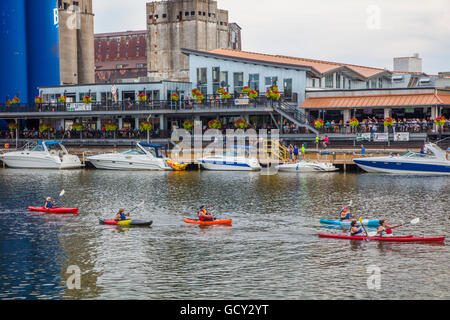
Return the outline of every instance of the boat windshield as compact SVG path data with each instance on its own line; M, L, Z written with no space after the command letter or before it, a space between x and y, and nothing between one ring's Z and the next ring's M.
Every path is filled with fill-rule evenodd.
M145 152L143 150L137 149L130 149L132 150L128 150L122 153L125 155L145 155Z
M53 154L57 154L62 153L64 154L67 153L65 149L62 145L58 144L49 144L51 145L46 145L49 152Z
M42 146L44 145L37 145L32 149L30 150L32 151L41 152L45 151L44 147Z
M417 153L409 151L410 152L408 152L401 156L407 158L434 158L436 157L432 154L427 154Z

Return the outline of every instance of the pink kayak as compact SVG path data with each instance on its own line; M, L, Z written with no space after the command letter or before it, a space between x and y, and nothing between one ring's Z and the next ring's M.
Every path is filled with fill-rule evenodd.
M49 208L49 209L42 207L35 207L29 206L28 209L29 211L38 212L42 212L50 214L77 214L79 210L79 208L66 208L62 207L56 208Z

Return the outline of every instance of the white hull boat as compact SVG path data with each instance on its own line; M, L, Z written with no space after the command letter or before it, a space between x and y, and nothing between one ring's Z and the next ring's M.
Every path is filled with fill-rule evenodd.
M197 160L198 163L201 164L204 169L214 171L257 171L261 170L261 166L257 158L250 156L250 147L245 147L235 146L231 152L229 150L222 155L207 156Z
M335 167L332 163L324 162L314 162L302 160L296 163L290 163L277 166L278 171L283 172L333 172L339 170L339 169Z
M136 148L120 153L105 154L88 157L88 159L97 169L112 170L141 170L164 171L169 171L173 170L167 163L168 158L163 157L159 154L159 150L163 147L161 145L157 145L145 143L137 143Z
M425 145L427 153L406 152L406 154L399 156L375 157L371 157L354 159L354 162L361 168L367 172L372 173L404 174L413 175L450 175L450 162L446 157L446 153L436 145L431 143Z
M10 168L47 169L75 169L83 167L83 165L78 156L69 154L66 148L62 144L62 142L54 141L43 141L33 145L29 144L22 150L7 153L0 155L0 159Z

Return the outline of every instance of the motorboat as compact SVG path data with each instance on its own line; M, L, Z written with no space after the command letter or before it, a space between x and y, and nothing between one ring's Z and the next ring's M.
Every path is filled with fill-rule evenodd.
M256 151L251 148L253 147L243 146L234 146L222 154L224 155L215 155L207 156L197 160L198 163L202 165L203 168L207 170L220 171L257 171L261 170L261 166L256 156ZM255 155L252 155L253 152Z
M162 145L140 142L136 144L135 148L119 153L114 153L104 154L87 157L87 158L97 169L116 170L153 170L162 171L166 170L171 171L172 167L167 164L170 159L163 157L161 153Z
M441 149L435 144L431 143L426 143L425 148L426 152L420 153L410 151L402 155L393 155L382 157L370 157L353 159L356 164L365 171L373 173L407 174L445 175L450 175L450 162L446 156L446 152Z
M0 158L8 167L15 168L51 169L72 169L81 168L83 165L78 156L69 154L67 150L63 145L63 142L57 141L40 141L36 143L29 143L24 146L22 150L0 154Z
M300 160L299 162L293 163L288 163L276 166L277 170L281 172L333 172L339 170L339 169L329 162L310 161L304 160Z

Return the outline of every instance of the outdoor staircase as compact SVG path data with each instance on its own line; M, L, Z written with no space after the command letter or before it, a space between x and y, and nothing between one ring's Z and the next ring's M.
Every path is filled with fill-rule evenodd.
M296 104L291 104L287 102L281 102L273 105L274 111L290 121L301 127L305 127L309 129L309 131L319 135L319 131L309 124L312 123L312 120L307 118L304 113L300 110Z
M289 152L288 148L280 144L279 140L264 140L263 143L263 151L267 154L268 154L270 158L280 160L283 162L288 162L289 160Z

